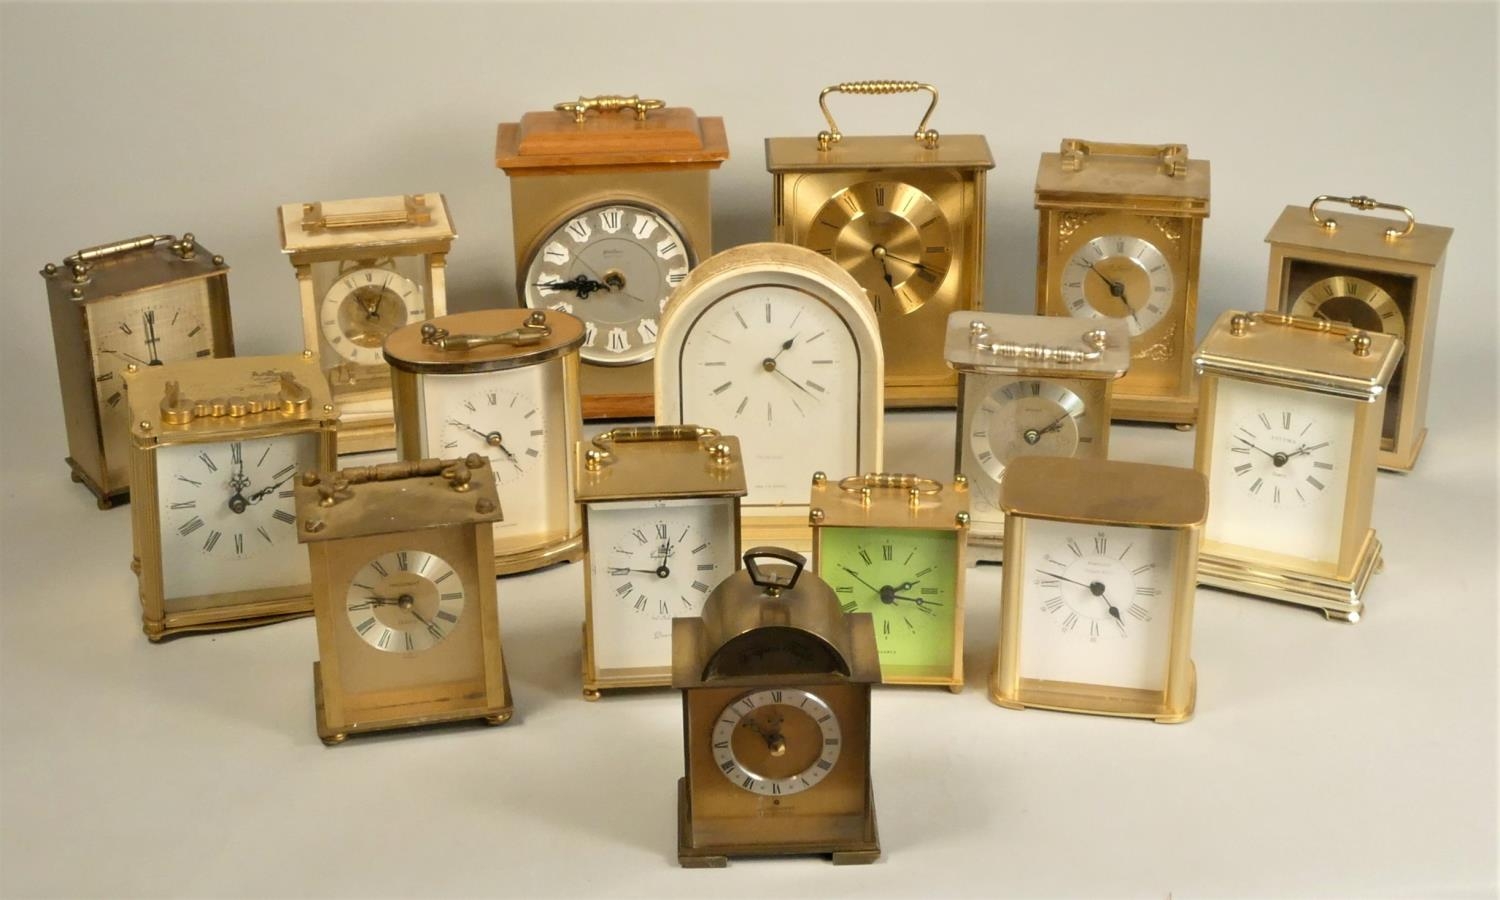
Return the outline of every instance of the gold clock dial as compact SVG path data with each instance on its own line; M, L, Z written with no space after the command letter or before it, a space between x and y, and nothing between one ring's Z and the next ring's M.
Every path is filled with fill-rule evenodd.
M1104 317L1125 319L1133 338L1149 331L1163 320L1171 308L1176 287L1171 264L1159 248L1141 237L1121 234L1098 236L1081 245L1070 257L1062 273L1061 297L1069 313L1076 317Z
M370 560L353 577L345 600L350 627L370 646L386 652L415 652L428 649L442 642L457 624L464 610L466 597L461 578L450 563L433 553L413 550L396 550Z
M712 731L713 757L723 775L742 790L773 796L799 793L817 785L835 766L841 753L842 736L837 715L822 698L801 689L760 690L737 699L721 712Z
M425 317L423 293L419 285L394 270L371 264L363 264L342 274L325 293L319 307L319 319L324 339L337 355L347 362L369 366L383 364L382 346L386 337L397 328Z
M816 214L806 236L806 246L834 260L853 275L866 290L877 313L883 317L911 314L933 298L945 281L953 261L949 223L937 201L913 185L898 181L871 181L855 184L834 193Z
M1305 288L1293 302L1291 314L1350 324L1368 331L1390 334L1404 341L1406 337L1406 321L1401 309L1390 293L1369 281L1352 275L1336 275L1321 279Z

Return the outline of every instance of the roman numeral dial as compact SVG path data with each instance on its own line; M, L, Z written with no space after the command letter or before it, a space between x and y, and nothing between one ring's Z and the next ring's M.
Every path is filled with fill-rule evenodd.
M1072 254L1062 271L1061 298L1068 312L1075 317L1105 317L1125 320L1132 337L1146 333L1162 322L1173 305L1176 291L1176 280L1171 264L1158 247L1142 238L1128 235L1103 235L1087 241Z
M1350 324L1367 331L1389 334L1406 341L1406 320L1402 309L1390 293L1368 280L1352 275L1337 275L1322 279L1308 286L1293 302L1291 311L1294 315Z
M969 424L969 450L985 473L994 481L1000 480L1006 465L1020 455L1067 456L1077 455L1080 447L1093 443L1096 429L1082 397L1067 387L1053 382L1034 379L1022 379L999 386L982 400Z
M354 634L375 650L394 653L414 653L431 649L445 640L459 624L465 611L466 593L462 578L450 563L437 554L419 550L397 550L372 558L353 575L345 597L347 621Z
M422 287L391 267L373 265L366 261L344 271L325 292L317 310L323 341L337 359L360 366L384 366L382 347L386 337L400 326L426 318Z
M1267 407L1237 419L1226 440L1220 464L1232 467L1234 485L1256 500L1273 508L1302 507L1321 502L1336 469L1335 453L1331 442L1313 418L1298 410Z
M793 688L757 691L734 700L717 716L711 736L713 758L723 776L742 790L768 796L796 794L817 787L836 767L842 752L842 735L839 719L827 702L810 692Z
M833 588L845 613L867 612L873 616L881 665L886 668L921 667L939 670L952 667L957 599L956 539L952 531L913 529L884 529L825 526L819 530L818 573Z
M882 318L898 317L914 312L938 293L947 279L953 262L951 227L940 205L930 196L911 184L897 181L871 181L854 184L834 194L816 214L804 240L806 246L833 259L854 276L866 290L875 309Z
M545 429L536 405L527 395L497 386L481 388L452 398L446 405L444 418L439 436L440 444L436 454L446 458L477 452L489 458L497 485L509 485L529 478L536 461L545 450Z

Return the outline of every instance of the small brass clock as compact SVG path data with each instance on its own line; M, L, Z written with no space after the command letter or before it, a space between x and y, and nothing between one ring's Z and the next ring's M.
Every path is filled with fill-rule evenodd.
M821 90L818 101L829 128L815 138L771 138L766 141L767 168L773 175L774 240L805 246L838 263L856 278L877 314L885 356L885 402L890 406L954 406L957 378L940 360L947 317L952 311L982 308L985 222L985 178L995 163L985 137L975 134L940 135L928 127L939 96L933 85L903 81L865 81L836 84ZM826 103L829 94L886 95L927 91L932 99L912 136L843 136Z
M152 367L183 360L234 355L227 278L228 268L223 258L204 249L190 233L179 239L171 235L148 235L78 251L65 258L61 266L49 263L40 271L46 283L68 444L67 462L73 480L92 492L101 510L129 497L130 409L123 388L123 371L129 366Z
M1381 543L1370 526L1381 428L1389 385L1403 348L1398 338L1320 319L1230 311L1219 317L1194 356L1203 391L1203 424L1196 438L1195 466L1208 480L1213 502L1207 521L1199 567L1199 583L1319 609L1329 618L1355 623L1362 616L1366 586L1381 564Z
M299 540L306 544L313 578L319 658L313 669L317 732L326 745L338 744L353 734L473 719L501 725L512 717L513 706L501 649L491 524L502 516L488 460L477 453L460 459L430 459L302 474L295 485Z
M1111 411L1114 419L1162 422L1188 427L1196 421L1197 401L1190 358L1196 335L1196 313L1203 222L1209 212L1210 174L1208 161L1190 159L1186 145L1112 144L1065 138L1058 153L1043 153L1036 178L1035 203L1039 212L1037 313L1072 317L1083 322L1122 320L1131 335L1131 366L1116 386Z
M701 614L707 594L738 567L740 556L740 500L747 488L738 440L711 429L688 425L614 428L576 446L574 471L584 519L584 596L583 695L596 700L604 689L671 685L671 619Z
M1405 349L1388 388L1378 461L1382 469L1411 471L1426 439L1426 409L1436 331L1436 319L1446 251L1453 230L1417 221L1409 209L1360 196L1346 198L1322 195L1306 207L1287 206L1266 237L1271 248L1266 307L1270 311L1345 323L1372 332L1388 334L1401 340ZM1360 210L1383 209L1401 213L1406 221L1398 225L1383 217L1319 214L1319 205L1339 202Z
M880 855L870 769L870 689L881 678L874 631L869 613L844 614L834 591L814 574L804 572L805 557L783 548L757 547L744 553L744 569L724 580L708 597L701 616L673 619L673 686L683 691L685 772L678 789L678 859L684 867L723 867L729 857L831 853L834 864L871 863Z
M145 633L153 642L178 633L245 627L307 615L312 611L310 578L306 555L297 543L293 480L298 472L334 466L337 412L313 354L298 355L195 360L143 367L131 362L123 374L133 422L131 460L133 550Z
M400 326L446 314L446 257L456 236L442 194L422 194L281 205L279 212L281 243L295 270L298 283L305 346L314 348L341 410L340 449L343 453L388 450L395 446L390 372L381 350L385 339Z
M1208 498L1204 478L1194 470L1111 460L1058 457L1024 457L1012 463L1001 491L1006 523L999 648L990 683L991 700L1011 709L1037 708L1178 722L1189 719L1195 707L1196 675L1190 653L1198 551Z

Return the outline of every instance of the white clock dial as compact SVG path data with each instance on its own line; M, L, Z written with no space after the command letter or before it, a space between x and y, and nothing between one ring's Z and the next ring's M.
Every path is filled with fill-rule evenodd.
M1022 593L1020 635L1020 676L1026 678L1162 691L1168 670L1174 601L1171 595L1177 534L1170 530L1091 525L1035 519L1026 521L1023 558Z
M369 265L348 271L335 280L325 293L318 307L318 317L324 340L337 356L350 363L369 366L384 365L382 349L385 338L398 327L426 318L421 286L394 270Z
M841 754L842 736L838 717L824 700L804 690L790 688L755 691L731 703L717 717L711 737L714 760L725 777L745 791L770 796L796 794L818 785L835 767Z
M1354 413L1349 400L1285 388L1220 378L1214 410L1210 495L1213 499L1205 531L1205 539L1323 562L1335 562L1339 559Z
M168 600L229 592L302 585L310 581L307 551L298 544L292 481L299 471L316 468L318 437L311 433L233 442L172 444L157 450L157 470L164 595Z
M451 564L436 554L417 550L398 550L383 554L369 561L352 578L345 600L349 625L364 642L375 649L388 652L420 652L440 644L458 624L465 610L466 596L462 579Z
M588 534L594 659L600 669L671 666L671 618L701 615L703 601L718 584L735 570L733 505L728 499L597 503L589 505Z
M527 307L561 310L583 319L590 332L579 353L587 361L608 365L625 365L653 359L659 318L673 289L684 280L694 261L681 233L664 214L640 205L622 203L596 206L572 216L543 239L527 267L522 291Z
M1007 464L1016 457L1026 455L1069 457L1074 456L1080 446L1094 442L1093 430L1086 416L1087 409L1082 398L1066 387L1049 381L1028 378L1014 381L996 388L982 400L970 421L968 433L970 451L991 481L999 482Z
M1163 320L1173 304L1176 286L1171 264L1156 246L1139 237L1124 235L1104 235L1086 242L1072 254L1062 273L1061 297L1070 314L1076 317L1102 317L1124 319L1132 337L1147 332Z

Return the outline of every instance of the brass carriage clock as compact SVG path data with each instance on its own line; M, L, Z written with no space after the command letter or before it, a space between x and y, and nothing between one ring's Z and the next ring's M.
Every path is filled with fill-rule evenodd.
M477 453L460 459L431 459L303 474L296 482L297 538L306 545L313 579L319 658L313 669L318 734L325 744L338 744L353 734L472 719L499 725L512 716L511 694L501 649L491 524L502 517L489 461Z
M131 460L133 550L146 635L154 642L172 634L251 626L306 615L313 611L307 556L297 544L292 482L297 472L334 466L337 417L326 382L310 350L298 355L195 360L154 367L130 363L123 374L133 422Z
M577 558L582 554L581 517L574 501L575 485L570 456L582 429L578 388L578 349L585 335L582 322L564 312L493 309L451 315L396 330L385 344L385 356L392 368L399 456L412 460L478 452L488 457L505 518L494 523L494 550L499 574L518 573Z
M1346 323L1368 331L1389 334L1401 340L1405 349L1389 385L1378 460L1381 469L1411 471L1426 439L1426 407L1445 254L1452 232L1450 228L1417 222L1410 209L1360 196L1345 198L1322 195L1306 207L1287 206L1265 239L1271 246L1266 306L1269 311ZM1384 218L1355 215L1319 215L1319 205L1339 202L1360 210L1383 209L1403 213L1406 222L1399 226Z
M1131 368L1114 389L1113 419L1171 423L1186 428L1197 420L1197 401L1190 358L1194 346L1202 225L1209 212L1210 174L1208 161L1189 159L1186 145L1113 144L1065 138L1058 153L1043 153L1037 174L1034 203L1039 211L1037 313L1072 317L1084 323L1112 319L1124 322L1131 336Z
M817 472L811 489L814 569L834 589L844 613L870 612L874 623L882 680L884 684L940 685L957 694L963 687L963 647L965 548L969 519L968 484L961 474L948 489L934 480L913 475L873 474L846 477L835 483Z
M958 379L940 360L947 317L952 311L982 309L986 174L995 164L985 137L975 134L940 134L928 127L939 96L933 85L904 81L864 81L833 85L820 91L819 103L829 128L814 138L769 138L766 142L767 169L773 174L773 239L808 247L841 265L856 278L877 313L885 355L885 399L888 406L954 406ZM913 135L844 136L826 105L828 94L886 95L927 91L932 99Z
M1320 319L1231 311L1221 315L1194 356L1202 380L1203 418L1196 444L1195 465L1207 478L1214 501L1206 524L1198 577L1199 583L1320 609L1330 619L1358 622L1368 581L1381 566L1381 544L1370 525L1381 429L1389 385L1403 348L1398 338Z
M745 568L726 579L710 595L700 616L673 620L673 686L683 691L686 776L679 781L678 858L685 867L723 867L729 857L830 853L835 864L873 862L879 855L870 766L870 688L881 679L871 618L867 613L844 614L834 591L815 575L804 572L805 558L782 548L758 547L744 553Z
M738 567L740 556L740 500L747 491L739 441L708 428L689 425L616 428L576 445L574 471L584 522L584 592L583 695L596 700L604 689L671 685L671 619L701 614L707 594Z
M204 249L190 233L179 239L171 235L148 235L78 251L64 259L61 266L49 263L40 271L46 283L68 446L67 462L73 479L93 492L100 510L129 498L130 414L121 376L128 365L153 366L189 359L234 355L227 281L228 268L223 258Z
M341 410L340 451L344 453L387 450L395 446L390 372L382 353L383 341L400 326L446 314L446 258L455 235L443 195L432 193L284 205L278 210L282 247L297 271L305 346L315 350Z
M510 178L517 293L525 307L563 311L579 317L585 324L581 377L584 416L589 419L652 416L652 366L662 314L671 293L698 261L712 253L709 176L730 156L722 118L697 116L689 107L666 107L661 100L609 95L558 103L552 110L527 112L518 123L502 123L497 134L496 163Z
M981 561L1000 562L1004 519L999 496L1008 464L1024 456L1056 456L1107 459L1113 383L1129 369L1129 333L1124 323L1117 320L1082 322L1075 319L992 313L954 313L949 319L945 359L959 373L960 393L955 469L967 479L971 494L969 539L974 557Z

